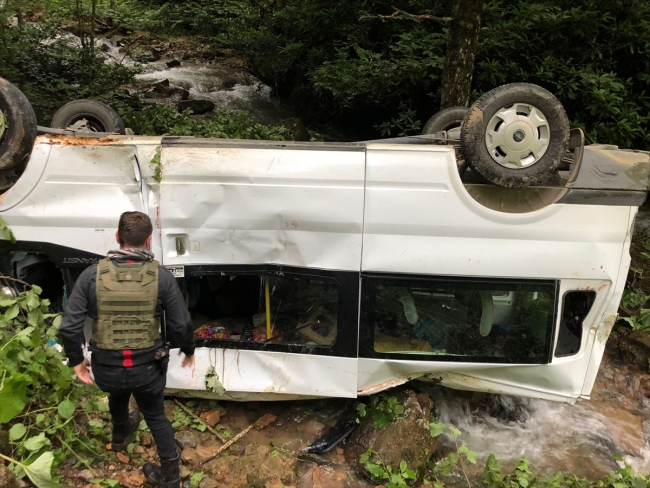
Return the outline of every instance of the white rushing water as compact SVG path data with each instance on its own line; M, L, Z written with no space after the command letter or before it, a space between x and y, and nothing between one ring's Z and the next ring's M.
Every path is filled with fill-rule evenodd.
M208 65L184 62L181 66L171 68L163 67L158 64L149 66L155 70L139 74L135 77L142 80L161 81L167 79L172 84L189 90L191 98L210 100L215 103L217 111L221 109L244 110L250 113L252 120L265 123L273 123L290 116L287 112L271 94L272 89L249 74L221 65Z
M429 392L441 422L457 426L463 433L459 439L479 454L479 463L473 469L474 475L481 471L489 454L494 453L503 466L511 469L517 459L529 458L534 473L551 475L560 470L582 477L599 478L615 470L618 466L613 456L620 455L641 474L650 475L650 402L629 389L627 395L616 393L617 377L610 380L606 378L593 389L592 400L585 400L572 405L536 399L525 399L492 394L480 401L470 401L467 394L439 387L432 387ZM455 448L452 438L442 438L443 445ZM615 367L604 365L605 375Z

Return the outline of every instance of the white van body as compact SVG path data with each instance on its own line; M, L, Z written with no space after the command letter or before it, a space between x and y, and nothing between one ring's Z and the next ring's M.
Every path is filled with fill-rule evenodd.
M39 136L28 166L14 187L0 197L0 215L12 230L18 242L0 241L5 257L22 251L46 256L62 270L69 291L74 273L113 250L119 214L133 209L147 213L155 223L152 250L159 261L173 272L183 289L223 289L243 275L263 277L269 275L280 290L286 283L277 280L295 279L294 293L308 293L316 303L319 293L335 296L333 345L282 336L270 342L225 339L198 342L195 370L180 368L181 357L172 352L167 384L170 390L183 395L239 400L361 396L372 394L419 377L454 388L571 402L589 397L620 302L630 262L629 248L635 213L646 196L649 154L599 147L585 148L580 174L575 170L564 187L509 189L461 182L454 147L441 145L302 143L147 137L78 138ZM583 302L585 313L574 323L564 301L571 292ZM560 346L568 321L572 323L572 347ZM530 310L537 325L527 333L524 310ZM584 171L600 182L579 187ZM448 324L451 317L462 317L457 330ZM473 349L466 353L461 349L465 337ZM616 166L616 171L602 171L604 163ZM447 336L430 339L442 329ZM271 312L280 315L281 301Z

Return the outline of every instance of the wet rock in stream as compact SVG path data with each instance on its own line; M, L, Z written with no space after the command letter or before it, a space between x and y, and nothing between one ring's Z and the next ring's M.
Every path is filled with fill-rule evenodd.
M215 106L214 102L207 100L181 100L178 104L178 111L182 112L187 109L191 109L194 114L199 115L214 110Z

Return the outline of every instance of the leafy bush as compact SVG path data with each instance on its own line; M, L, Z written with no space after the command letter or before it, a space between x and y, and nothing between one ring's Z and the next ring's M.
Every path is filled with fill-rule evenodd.
M403 459L398 468L393 468L389 465L386 465L377 452L371 448L361 456L359 462L371 476L373 482L380 482L385 483L386 488L408 488L407 481L416 479L416 475L415 471L409 468Z
M69 455L78 456L78 452L99 452L103 444L102 440L104 422L96 416L82 428L79 423L80 409L85 410L87 416L92 409L108 410L108 405L99 401L96 388L85 386L72 380L73 370L65 365L63 355L50 340L54 338L61 320L61 315L48 313L49 300L40 298L41 288L32 285L16 297L6 296L0 300L0 363L4 367L0 379L0 426L9 427L9 438L14 447L13 458L0 453L0 457L9 463L16 475L20 477L27 475L38 488L51 485L52 475L55 466ZM90 461L78 459L88 465ZM6 284L8 278L2 278Z
M136 134L147 135L191 136L205 138L222 138L284 140L291 139L291 132L282 126L271 127L260 124L251 123L246 112L221 111L216 117L208 119L195 119L190 116L192 112L188 109L181 113L171 106L162 104L154 104L146 107L142 110L138 110L125 106L116 107L127 127L132 128Z
M55 111L66 102L82 98L93 98L111 102L118 98L118 87L133 80L136 69L116 64L106 64L103 56L95 50L93 37L84 35L84 42L80 44L79 38L73 38L61 29L61 11L52 12L48 11L44 12L39 23L26 23L13 27L8 27L10 17L34 2L8 2L8 7L0 11L0 75L17 85L25 94L34 108L40 124L47 125ZM62 2L53 2L52 9Z
M357 423L359 423L359 418L364 418L367 416L374 421L374 428L383 428L393 421L401 419L404 412L404 407L398 402L397 398L393 396L389 397L384 394L370 396L370 404L366 404L361 402L355 402L355 408L358 413Z
M559 471L551 477L535 476L530 469L528 460L524 458L518 460L515 464L514 470L509 474L504 474L500 464L494 455L490 453L483 472L483 485L490 488L617 488L640 488L648 486L648 478L635 473L632 467L618 456L614 456L622 466L615 473L611 473L601 480L592 481L578 478L574 474L567 475Z

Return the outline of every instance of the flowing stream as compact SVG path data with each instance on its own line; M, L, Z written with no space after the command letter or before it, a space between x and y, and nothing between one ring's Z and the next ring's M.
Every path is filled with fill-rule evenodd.
M251 121L272 125L295 115L291 110L281 104L272 94L272 89L247 71L239 59L233 58L212 61L194 60L181 60L179 66L169 67L165 63L171 59L166 59L138 64L143 68L143 72L136 75L136 79L148 82L158 82L169 79L170 84L188 90L192 99L211 100L215 105L215 112L226 109L249 112ZM105 55L109 62L118 62L128 65L136 65L131 58L120 51L120 47L114 42L104 38L101 43L105 45Z
M430 388L429 393L436 407L436 413L443 422L457 426L463 433L459 439L479 454L478 468L482 468L489 454L493 452L504 467L512 468L517 459L524 457L530 459L533 472L550 475L559 470L592 479L604 476L617 468L614 456L619 454L641 474L650 474L650 402L641 393L633 371L619 361L605 357L590 400L584 400L572 405L536 399L526 399L497 395L486 395L486 399L478 404L463 393L440 387ZM448 448L455 448L452 438L443 438L442 444ZM481 469L472 469L475 475Z

